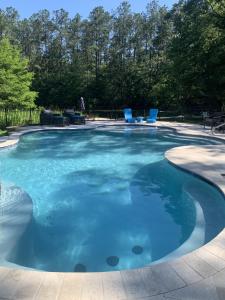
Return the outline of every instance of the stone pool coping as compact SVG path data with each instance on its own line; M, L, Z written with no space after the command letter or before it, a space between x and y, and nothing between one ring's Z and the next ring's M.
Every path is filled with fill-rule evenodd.
M0 299L37 299L50 300L54 299L77 300L107 300L144 299L148 300L177 299L225 299L225 228L217 237L202 247L177 259L151 266L138 269L103 273L56 273L18 269L0 267ZM166 152L165 157L173 164L197 175L213 183L225 194L225 177L220 174L225 174L225 145L212 145L210 146L189 146L174 148ZM22 127L7 138L0 138L0 148L17 145L20 135L30 132L53 129L67 130L72 129L89 129L104 125L124 125L124 122L117 121L113 122L106 121L104 122L89 122L83 126L70 126L62 129L45 126ZM225 140L225 136L220 134L212 135L211 131L199 125L187 124L175 122L158 122L152 126L171 128L181 134L209 137L216 137Z

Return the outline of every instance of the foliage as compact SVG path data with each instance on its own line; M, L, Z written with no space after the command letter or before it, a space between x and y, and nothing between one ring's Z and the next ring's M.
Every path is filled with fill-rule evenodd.
M224 40L225 36L224 32L217 26L212 17L210 8L207 2L203 0L191 0L185 2L181 1L175 5L171 14L173 19L174 29L174 36L171 42L170 48L168 52L168 56L171 62L169 70L169 80L173 87L174 91L174 96L179 104L185 107L199 106L203 108L212 109L220 109L225 100L224 87L225 89L225 47Z
M27 70L28 65L28 61L21 57L19 50L15 47L11 46L7 38L3 38L0 42L0 106L6 110L14 108L30 108L34 107L34 100L38 93L30 91L30 87L32 82L33 74Z
M40 122L40 109L34 109L30 110L24 109L15 109L11 110L8 110L7 115L7 126L17 126L22 125L39 124ZM3 129L6 127L5 120L5 112L4 110L0 110L0 128Z
M0 130L0 136L4 136L8 135L7 131L5 130Z
M17 12L12 8L0 11L0 37L8 37L11 43L20 47L24 56L29 59L29 69L34 75L32 88L38 92L37 105L46 106L53 106L61 108L78 106L78 100L82 95L86 101L86 106L93 109L108 108L118 109L128 105L140 110L152 106L157 106L164 110L179 110L186 111L196 109L207 110L205 109L220 110L225 103L225 0L181 0L170 10L153 0L148 5L144 13L133 13L129 4L126 0L111 14L100 6L93 9L87 19L83 19L78 14L71 18L65 10L61 9L51 13L46 10L39 11L27 19L20 19ZM30 83L32 77L31 72L29 76ZM27 60L23 67L27 68ZM20 103L30 102L19 100ZM12 84L11 89L15 91Z

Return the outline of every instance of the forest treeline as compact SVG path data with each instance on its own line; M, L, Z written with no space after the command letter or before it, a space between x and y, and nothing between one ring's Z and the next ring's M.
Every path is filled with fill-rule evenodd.
M105 11L103 7L97 7L91 11L88 18L84 19L78 14L72 17L65 10L61 9L51 13L46 10L42 10L25 19L21 19L17 11L13 8L8 8L0 11L0 39L7 37L12 45L16 45L28 60L28 68L33 74L32 90L37 91L36 105L46 107L50 106L63 108L75 106L82 95L90 109L102 108L107 109L116 109L128 106L138 109L156 106L163 110L189 110L196 109L207 110L211 109L218 110L225 105L225 0L181 0L169 10L165 6L161 6L155 1L150 1L144 13L132 13L129 2L122 2L120 6L112 12Z

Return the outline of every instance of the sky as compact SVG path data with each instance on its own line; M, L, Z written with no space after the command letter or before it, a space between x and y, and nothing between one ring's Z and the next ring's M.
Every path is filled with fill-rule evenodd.
M91 10L97 6L102 6L109 12L113 10L118 7L122 0L101 0L103 1L95 0L36 0L0 0L0 8L4 9L11 6L16 8L22 18L25 18L30 16L34 13L42 9L47 9L50 11L56 10L62 8L69 12L71 17L78 13L84 18L88 17ZM129 0L132 7L132 11L137 12L142 12L150 1L148 0ZM159 5L165 5L170 8L177 0L159 0Z

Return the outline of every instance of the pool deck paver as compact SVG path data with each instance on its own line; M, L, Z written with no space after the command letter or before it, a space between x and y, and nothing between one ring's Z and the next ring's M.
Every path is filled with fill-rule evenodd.
M168 262L175 271L183 280L186 284L187 285L189 285L198 282L204 278L198 273L184 261L185 260L181 257L182 258L177 258L176 260L170 261Z
M67 274L67 276L64 276L62 285L58 295L58 300L71 300L80 299L81 294L81 290L83 282L83 277L78 275L77 278L74 278L73 274Z
M147 300L181 299L186 300L194 299L199 300L220 300L225 299L225 229L220 234L207 244L196 250L179 258L169 261L139 269L116 272L96 273L50 273L31 270L0 268L0 299L21 300L43 300ZM164 155L172 164L200 176L214 184L225 194L225 177L220 174L225 174L225 145L210 145L206 146L188 146L171 149ZM174 129L177 133L205 137L215 137L225 140L225 135L221 134L213 135L208 128L204 129L202 125L197 125L172 122L158 122L153 126L160 127L166 127ZM21 135L27 132L54 129L62 129L44 126L34 126L32 127L23 127L9 136L0 138L0 148L9 147L17 144ZM101 126L116 125L125 125L125 122L115 121L89 122L84 126L71 126L61 130L79 129L89 129Z
M217 273L218 272L215 267L209 264L203 259L192 252L193 253L188 254L183 257L184 261L194 270L201 276L204 278L207 278Z
M219 295L217 291L217 288L214 282L213 278L210 278L205 280L186 287L182 289L171 292L165 296L169 299L174 299L179 300L177 299L188 300L192 299L205 300L221 300L225 298L219 298Z
M108 276L102 276L103 282L103 299L116 300L122 299L126 299L126 294L122 279L121 273L119 272L110 272L106 275Z
M218 271L225 269L225 261L217 256L213 254L208 251L206 251L206 248L202 249L203 248L200 248L196 250L194 254L198 257L204 260L208 264Z

